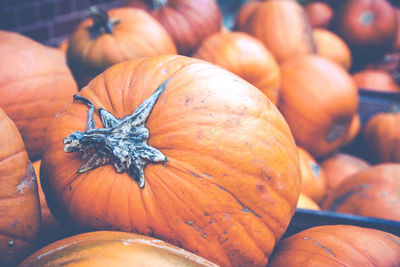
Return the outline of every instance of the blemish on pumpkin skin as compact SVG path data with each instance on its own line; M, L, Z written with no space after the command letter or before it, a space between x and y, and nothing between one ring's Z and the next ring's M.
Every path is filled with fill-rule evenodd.
M187 225L192 226L192 228L201 233L202 233L202 237L207 238L207 235L208 233L204 231L198 226L196 225L194 221L190 220L189 220L185 222Z
M20 182L17 186L16 189L15 193L25 194L24 193L24 189L26 189L28 190L34 187L36 182L36 178L35 175L34 170L31 164L30 163L29 168L27 173L25 176Z
M395 239L395 238L389 235L386 236L398 245L400 246L400 241Z
M313 240L312 240L315 245L323 249L329 253L332 257L336 258L336 257L331 250L324 246L318 243L317 241ZM310 240L312 239L308 237L304 237L305 240Z

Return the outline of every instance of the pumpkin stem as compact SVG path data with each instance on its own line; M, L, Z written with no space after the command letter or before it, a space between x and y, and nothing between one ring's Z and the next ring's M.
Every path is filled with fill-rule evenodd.
M92 27L90 29L94 34L95 32L95 37L103 33L109 33L109 34L113 33L113 27L120 22L118 21L120 20L111 20L105 10L97 6L91 6L89 9L88 14L89 12L89 17L92 19L93 23Z
M167 4L167 0L152 0L153 8L154 9L159 9L166 5Z
M375 20L375 16L373 12L369 11L366 11L362 13L359 18L360 22L364 25L367 26L371 25L374 21Z

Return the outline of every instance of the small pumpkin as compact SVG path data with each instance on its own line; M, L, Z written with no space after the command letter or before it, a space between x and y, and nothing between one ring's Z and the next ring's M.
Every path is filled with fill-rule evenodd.
M330 225L316 226L297 233L281 241L275 249L274 253L269 266L273 267L278 266L307 267L318 266L397 266L400 261L400 238L390 233L380 230L352 225L342 225Z
M314 1L308 3L304 6L308 19L310 23L313 28L327 28L329 27L333 17L334 13L333 9L332 8L328 3L320 1Z
M325 194L326 188L326 181L325 176L322 170L319 165L313 157L303 148L297 146L299 157L300 166L302 177L302 187L301 192L305 195L309 197L318 204L322 200Z
M352 74L352 76L358 88L377 91L388 92L400 92L400 88L395 81L391 74L384 70L374 69L365 69Z
M20 267L26 267L41 266L45 267L60 266L74 266L78 265L85 266L161 266L171 267L178 266L216 267L217 265L198 256L161 240L141 235L131 233L115 231L95 231L76 235L57 241L42 248L31 255L18 265Z
M316 53L316 47L313 39L311 26L308 21L304 8L296 1L291 0L268 0L270 1L261 2L251 13L243 26L238 28L238 31L244 31L254 36L263 42L265 46L269 49L280 63L299 54L307 54Z
M320 208L318 204L313 200L305 194L304 193L300 193L299 200L298 198L297 208L305 209L316 210L320 210Z
M134 0L125 0L125 5L143 9L147 11L163 25L174 41L179 54L184 55L191 55L200 44L206 37L221 30L222 24L222 14L217 1L213 0Z
M372 116L366 124L363 129L362 135L365 143L368 144L367 148L370 158L374 162L378 163L385 162L396 162L400 163L400 133L399 129L400 121L400 111L396 110L396 111L388 113L378 113Z
M346 143L352 119L357 112L358 104L358 90L350 74L343 68L337 64L325 58L315 55L302 55L291 59L281 65L281 85L280 96L278 106L290 126L298 146L302 147L308 151L313 157L318 158L324 157L335 152Z
M66 63L65 56L59 49L47 47L27 37L16 33L0 30L0 106L13 121L16 125L21 133L27 151L32 161L40 158L42 151L44 134L50 122L57 113L77 90L77 86Z
M335 187L326 197L322 205L322 209L357 215L400 221L400 211L398 208L400 204L400 195L398 194L400 190L400 164L390 163L374 165L368 169L360 171L347 178Z
M89 11L89 17L81 22L74 31L70 37L67 52L67 57L68 63L80 88L86 86L89 81L109 67L119 62L134 58L167 54L176 54L176 46L168 33L159 22L146 12L140 9L124 7L120 8L116 8L106 11L98 7L92 7Z
M276 105L278 101L280 82L280 71L279 66L271 52L257 39L245 33L239 32L220 32L212 35L206 38L197 50L192 56L212 63L220 66L234 73L252 84L263 92Z
M217 264L227 266L265 266L276 241L284 234L295 211L301 184L300 172L296 147L288 125L277 109L260 90L236 75L217 66L194 58L168 55L131 60L114 65L93 80L74 97L74 101L54 121L47 131L45 153L42 159L41 180L49 208L62 225L87 230L120 230L150 235L195 253Z
M343 39L331 31L326 29L320 28L313 28L313 34L314 40L317 47L317 54L323 57L325 57L337 63L347 70L349 70L352 62L352 58L350 49Z
M333 155L322 161L320 165L325 174L327 187L327 192L330 192L332 190L345 179L358 172L359 171L367 169L370 167L370 164L365 160L353 155L339 152Z
M0 238L0 266L14 266L18 263L25 257L32 252L34 242L39 233L40 219L40 209L37 185L33 168L26 152L22 138L17 128L11 119L6 114L0 107L0 130L1 134L0 143L0 171L1 175L0 180L0 196L1 200L0 215L0 227L1 231Z

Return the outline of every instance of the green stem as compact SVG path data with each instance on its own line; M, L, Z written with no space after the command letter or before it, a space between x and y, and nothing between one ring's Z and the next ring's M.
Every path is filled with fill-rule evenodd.
M89 10L89 17L93 20L93 24L92 29L100 33L107 33L111 34L113 31L113 27L119 22L118 20L112 21L105 10L99 7L95 6L91 6Z
M153 9L159 9L166 5L167 4L167 0L152 0L153 5Z

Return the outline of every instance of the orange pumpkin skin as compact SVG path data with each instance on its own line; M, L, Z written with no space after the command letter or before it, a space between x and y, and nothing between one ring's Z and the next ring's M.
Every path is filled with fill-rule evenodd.
M126 5L144 9L160 22L168 32L174 41L179 54L189 56L194 52L203 39L212 34L220 31L222 26L222 14L216 0L197 0L195 1L189 0L127 0L125 2Z
M102 107L119 118L129 115L164 82L172 76L165 90L154 107L146 123L150 133L148 144L162 152L168 159L162 164L148 164L145 169L146 184L143 190L127 173L117 174L112 165L106 165L81 174L76 173L83 163L78 153L65 153L61 144L62 140L76 130L85 130L89 108L80 102L73 103L54 120L47 133L46 152L42 160L41 179L49 207L60 223L86 229L116 229L150 235L181 247L223 266L235 266L244 265L265 266L276 241L283 235L295 210L301 184L300 172L295 144L289 128L282 116L266 96L253 86L239 77L215 65L196 59L180 56L163 56L139 59L120 63L110 68L90 82L79 94L92 100L95 108ZM95 119L97 127L103 127L96 112Z
M303 55L287 61L281 65L281 85L280 96L278 106L291 128L297 144L307 150L313 157L317 158L327 156L337 150L345 144L353 116L356 114L358 103L358 90L353 80L347 71L332 61L316 55Z
M320 210L320 208L318 204L313 200L305 194L304 193L300 193L299 200L298 198L297 208L306 209L316 210Z
M82 21L71 35L67 52L68 63L81 89L85 85L93 78L109 67L119 62L135 58L168 54L176 54L176 48L174 43L167 31L153 17L143 10L125 7L126 8L117 8L107 11L110 22L118 20L120 22L112 26L112 33L105 32L101 25L96 26L90 17Z
M2 201L0 211L0 266L14 266L30 253L33 248L33 244L39 232L40 220L40 209L38 196L37 185L34 172L26 151L20 134L17 128L10 118L0 108L0 130L2 134L0 141L0 171L1 175L0 180L0 197Z
M396 83L394 79L387 71L374 69L367 69L354 73L352 76L356 84L359 88L377 91L390 92L400 92L400 87Z
M360 131L362 126L361 125L361 118L359 114L357 112L353 117L351 121L349 130L348 130L346 139L345 140L344 145L348 145L349 144L356 138Z
M304 149L300 147L297 147L299 156L300 167L302 176L302 187L301 192L309 197L318 204L322 200L325 194L326 188L326 181L325 176L322 170L319 165L313 157Z
M369 155L372 161L377 163L388 162L396 162L400 163L400 133L399 129L400 117L400 112L396 112L392 113L379 113L374 115L366 124L363 129L362 133L364 140L364 142L368 144L368 149Z
M12 32L0 31L0 106L14 122L18 128L24 141L27 152L32 160L40 158L42 151L44 133L49 123L57 113L77 90L76 84L66 63L64 54L57 49L46 47L24 36Z
M395 10L397 18L398 24L396 36L396 39L393 46L393 50L398 51L400 51L400 8L395 8Z
M245 33L237 32L226 32L222 33L217 33L210 36L205 39L197 50L192 56L196 58L202 59L225 68L249 82L262 91L276 105L278 101L280 82L280 71L279 66L274 57L259 40Z
M317 54L323 57L325 57L337 63L343 67L347 70L349 70L351 65L352 60L351 53L350 49L344 41L344 40L337 35L331 31L326 29L320 28L313 28L313 34L314 40L317 47Z
M390 233L375 229L362 227L351 225L324 225L314 227L304 230L281 241L276 248L268 266L288 266L299 267L324 266L328 267L345 266L397 266L400 261L400 238Z
M351 176L359 171L367 169L370 167L370 164L366 161L356 156L344 153L337 153L322 161L320 165L324 172L326 178L327 186L327 192L331 191L346 178Z
M314 1L316 2L311 2L305 5L305 10L310 23L312 27L317 28L317 27L328 28L333 17L334 12L332 8L327 3L319 1Z
M235 17L234 28L236 30L243 29L246 24L248 19L252 14L255 9L260 5L262 1L260 0L249 0L244 3L239 9Z
M368 169L360 171L352 176L347 178L337 186L326 197L322 205L322 209L364 216L400 221L400 211L398 208L400 204L400 196L398 193L400 190L400 164L389 163L375 165Z
M131 233L115 231L96 231L75 235L55 242L43 248L31 255L22 262L18 267L49 266L119 266L194 266L217 266L217 265L189 252L160 240L145 236Z
M256 7L247 20L245 25L237 30L246 32L261 40L264 44L273 54L279 63L300 54L307 54L316 53L316 47L313 39L311 26L308 21L304 9L300 4L293 0L272 0L263 2Z

